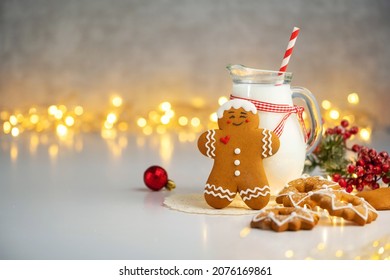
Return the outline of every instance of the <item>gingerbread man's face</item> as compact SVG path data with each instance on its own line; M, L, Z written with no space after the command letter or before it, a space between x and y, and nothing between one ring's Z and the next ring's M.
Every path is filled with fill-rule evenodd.
M218 119L218 124L220 129L224 130L231 129L237 129L241 130L252 129L258 128L259 124L259 119L258 115L250 111L246 111L245 109L241 108L236 109L232 107L232 108L224 111L222 118Z

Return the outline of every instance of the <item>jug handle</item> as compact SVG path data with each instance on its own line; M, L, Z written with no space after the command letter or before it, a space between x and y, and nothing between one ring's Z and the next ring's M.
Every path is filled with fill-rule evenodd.
M308 89L301 87L291 87L292 93L292 99L297 98L301 99L305 102L308 112L310 119L310 134L307 142L306 153L309 154L314 151L321 139L322 135L322 119L317 101L310 91Z

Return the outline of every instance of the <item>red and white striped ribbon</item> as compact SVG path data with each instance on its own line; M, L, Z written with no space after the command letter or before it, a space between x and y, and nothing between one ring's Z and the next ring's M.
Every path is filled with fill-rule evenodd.
M285 114L282 119L273 131L279 138L282 135L285 124L288 118L292 113L296 113L301 126L304 133L305 142L307 142L308 136L306 128L303 117L303 113L304 109L302 106L293 105L293 106L285 104L277 104L260 101L231 95L229 99L239 99L249 101L254 104L258 111L276 113L283 113Z
M291 34L289 42L285 53L283 58L281 66L279 70L281 72L285 72L287 68L291 55L293 51L294 46L299 33L300 29L296 27L294 27L292 34Z

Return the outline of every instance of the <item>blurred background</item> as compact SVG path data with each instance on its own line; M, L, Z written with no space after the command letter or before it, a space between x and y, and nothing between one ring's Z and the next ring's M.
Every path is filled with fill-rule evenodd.
M0 0L0 226L0 259L114 259L171 257L177 259L189 256L209 259L214 257L249 258L258 254L255 258L386 258L389 254L386 220L356 235L356 227L326 226L308 240L306 235L291 246L290 237L276 250L253 250L253 244L272 244L261 236L251 235L241 250L232 250L224 255L215 255L227 244L235 243L249 222L244 217L224 219L195 215L187 216L160 209L166 195L191 192L201 193L213 162L199 153L196 143L199 133L216 126L216 109L230 96L232 85L226 66L231 63L278 71L294 25L301 28L287 71L293 72L292 85L305 87L312 91L320 106L325 127L332 127L344 119L360 130L347 144L360 143L378 150L390 150L390 50L390 1L384 0L272 0L200 0L196 1L186 0ZM143 182L143 173L150 165L162 165L177 184L175 191L150 192ZM368 254L360 253L360 248L371 239ZM175 241L180 249L170 250ZM270 252L273 257L265 256L262 252ZM189 244L193 244L193 250L187 250Z
M214 125L216 117L212 114L231 92L231 81L225 66L230 63L237 63L261 69L278 70L293 27L298 25L301 29L288 70L294 73L293 85L306 87L311 90L322 107L326 125L337 124L343 117L363 129L362 139L370 142L372 131L382 131L389 135L390 120L389 105L390 35L389 1L339 0L246 1L228 0L205 1L175 0L152 1L130 0L35 0L2 0L0 6L0 119L3 126L2 133L16 137L26 131L53 131L62 137L71 130L100 131L103 137L109 138L117 135L115 130L126 132L131 131L145 135L162 134L170 130L184 130L196 133ZM195 134L182 134L181 140L195 141Z

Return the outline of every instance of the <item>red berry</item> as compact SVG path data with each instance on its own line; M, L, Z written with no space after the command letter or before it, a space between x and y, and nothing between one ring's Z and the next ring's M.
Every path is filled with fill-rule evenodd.
M338 125L335 129L335 133L339 135L342 134L343 131L342 130Z
M346 190L349 194L350 193L353 191L353 186L351 185L347 185Z
M355 165L351 164L350 163L347 167L348 174L349 173L351 173L349 174L354 173L355 169Z
M380 187L378 183L376 182L372 184L371 188L374 190L379 188Z
M390 183L390 177L384 176L382 178L383 183L388 184Z
M379 154L376 158L375 156L374 162L378 165L383 165L385 163L385 159L381 156Z
M369 183L370 181L371 183L374 179L374 176L371 174L367 174L364 179L365 181Z
M336 173L334 174L333 174L332 178L334 182L339 182L339 181L341 177L341 175L337 173Z
M356 179L352 178L351 178L347 180L348 185L355 185L356 183Z
M359 152L361 148L359 145L355 144L352 146L352 151L357 152Z
M345 179L341 178L341 180L340 178L338 182L339 184L342 188L346 188L347 186L347 181Z
M379 175L382 173L382 168L379 166L374 166L373 171L374 174Z
M353 135L356 135L357 134L359 130L358 127L354 126L348 131Z
M364 160L363 159L359 159L356 163L357 166L364 166L365 164Z
M341 126L345 128L349 126L349 122L346 120L342 120L341 122Z
M358 166L356 169L356 173L358 177L362 177L364 174L364 168L362 166Z
M367 155L364 155L360 158L367 164L369 164L371 162L371 158Z
M334 130L332 128L328 128L326 131L326 134L329 135L330 135L334 134Z
M364 188L364 184L358 184L356 187L356 188L358 191L362 191Z
M377 154L376 150L372 149L369 150L369 155L371 158L375 158L377 155Z
M386 163L382 165L382 170L385 174L386 173L390 170L390 165Z
M350 138L351 136L351 135L347 130L343 135L343 139L346 140Z
M384 159L388 159L388 155L389 156L387 152L386 151L382 151L382 153L381 151L379 155L383 157Z
M373 171L373 165L371 164L369 164L365 166L366 173L372 173Z
M361 146L360 153L358 154L363 155L367 155L369 150L368 148L363 146L362 148Z

